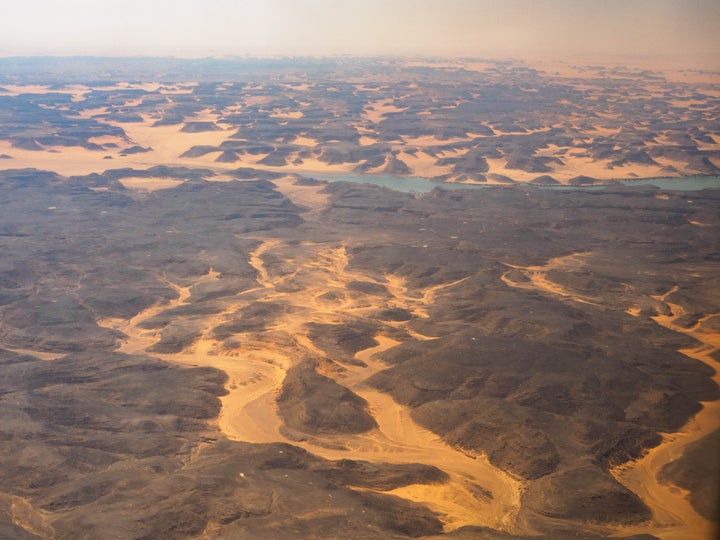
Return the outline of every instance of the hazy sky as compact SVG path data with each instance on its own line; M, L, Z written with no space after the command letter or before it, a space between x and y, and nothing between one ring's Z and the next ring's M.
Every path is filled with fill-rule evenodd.
M720 0L115 0L0 0L2 15L0 22L0 55L68 54L169 56L274 55L368 55L387 54L480 57L510 56L518 58L613 60L624 56L640 60L661 61L720 69Z

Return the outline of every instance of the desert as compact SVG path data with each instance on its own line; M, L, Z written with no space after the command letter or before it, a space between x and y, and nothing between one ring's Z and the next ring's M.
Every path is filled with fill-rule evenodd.
M219 69L195 70L198 61L147 59L105 60L100 81L86 61L67 59L60 79L53 69L16 75L0 60L0 352L0 536L15 538L602 538L706 540L717 532L718 416L720 190L711 184L720 170L716 79L619 68L396 59L225 61ZM428 189L396 189L362 182L363 178L429 182ZM682 189L696 175L711 183L704 189ZM673 189L642 182L657 177L673 179Z

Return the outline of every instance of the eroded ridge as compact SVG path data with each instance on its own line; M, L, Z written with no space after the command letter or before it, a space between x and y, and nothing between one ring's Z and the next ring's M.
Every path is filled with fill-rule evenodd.
M660 538L671 540L691 539L700 540L711 538L717 526L698 513L688 499L689 491L660 480L660 474L664 466L682 457L689 445L709 435L717 429L720 422L720 401L701 402L702 409L679 430L674 432L661 433L662 443L649 451L641 458L611 469L611 474L622 484L640 497L652 512L652 521L648 523L608 528L616 534L653 534ZM680 353L704 363L715 371L713 380L720 385L720 373L714 356L720 349L720 333L713 329L710 322L720 317L720 313L710 313L700 317L691 327L683 326L679 322L686 312L681 305L671 302L669 298L680 290L676 285L664 294L650 296L656 306L664 306L664 312L650 317L658 324L672 331L690 336L699 342L696 347L680 349ZM510 287L536 291L568 301L597 306L596 296L590 297L552 280L549 272L569 273L582 270L590 253L583 252L553 259L542 265L523 267L506 264L510 269L501 276L502 281ZM639 317L643 308L632 306L624 311L630 316Z
M687 490L660 481L659 475L665 465L683 456L689 445L709 435L718 428L720 421L720 401L702 402L702 409L677 432L663 434L663 443L648 452L640 459L611 471L618 480L641 497L652 510L655 525L650 532L664 539L696 539L701 540L712 537L716 526L699 514L689 501ZM720 385L720 372L713 356L720 348L720 333L709 329L708 322L720 315L716 312L700 318L692 327L681 326L678 321L686 313L683 307L667 300L680 289L676 286L662 295L652 296L657 301L666 305L668 313L652 317L655 322L670 330L688 335L700 342L696 347L678 351L707 365L715 371L714 380Z
M383 320L377 315L384 310L402 309L424 319L436 296L464 280L435 286L410 294L403 279L394 275L370 276L352 268L346 246L336 243L288 245L276 238L263 239L249 256L249 262L256 272L258 287L240 292L223 302L223 310L192 321L196 338L179 352L167 353L154 351L162 340L161 333L151 328L153 318L193 303L193 293L201 286L224 278L212 270L186 287L165 281L178 295L169 303L153 306L129 320L107 320L102 323L127 335L119 350L130 353L147 352L167 361L189 366L211 366L227 372L228 380L218 424L227 438L253 443L288 442L331 460L349 459L388 463L420 463L435 466L449 475L449 480L441 485L411 485L388 492L425 505L437 513L448 531L466 525L482 525L513 532L520 505L521 483L490 464L485 456L460 452L414 422L409 409L395 402L390 396L364 385L365 380L387 367L377 355L409 339L433 339L405 329L407 321ZM377 427L360 433L305 433L288 428L277 403L290 368L311 358L315 372L360 397ZM345 354L326 345L317 336L318 327L329 331L360 321L373 321L368 341ZM245 327L246 317L253 313L262 313L262 328Z
M548 275L552 270L571 271L583 267L585 258L592 254L585 252L580 252L569 255L555 258L542 265L524 267L503 263L511 269L500 276L504 283L511 287L530 290L537 290L552 295L560 296L561 298L584 304L600 305L584 296L568 289L550 279Z

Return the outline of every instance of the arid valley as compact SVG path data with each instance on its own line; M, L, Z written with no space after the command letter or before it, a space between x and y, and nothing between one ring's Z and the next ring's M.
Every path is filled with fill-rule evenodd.
M599 538L709 540L717 534L720 437L720 181L720 74L710 72L492 61L371 58L240 60L105 59L0 59L0 538L389 538L526 539Z

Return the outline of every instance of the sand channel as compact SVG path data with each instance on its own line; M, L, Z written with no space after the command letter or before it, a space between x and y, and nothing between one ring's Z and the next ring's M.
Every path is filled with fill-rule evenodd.
M640 459L615 468L611 472L617 480L640 497L653 512L653 521L634 526L607 528L612 534L652 534L664 540L706 540L713 537L716 527L693 508L688 499L688 492L676 486L660 482L658 475L665 465L682 457L690 444L710 434L720 426L720 401L702 403L703 408L678 431L673 433L663 433L663 442L648 452ZM579 303L599 305L562 287L548 278L549 270L570 271L582 268L584 259L591 253L579 253L553 259L545 265L522 267L506 264L512 269L501 277L508 286L542 292ZM665 303L670 314L651 317L656 323L670 330L689 335L698 341L698 347L678 351L689 357L705 363L715 371L714 380L720 385L720 374L713 356L720 348L720 333L706 329L708 322L720 314L709 314L699 319L695 325L689 328L682 326L676 322L686 313L682 306L670 302L668 298L679 290L675 287L663 295L652 297L655 301ZM640 309L632 307L626 311L631 316L640 316ZM521 271L525 279L516 281L512 272Z
M308 356L326 360L330 356L311 341L307 323L335 324L347 317L367 317L385 306L370 302L362 295L345 295L351 281L372 281L388 288L387 306L406 305L422 317L436 295L455 283L428 289L410 297L401 280L372 277L350 268L346 246L307 243L294 253L279 239L264 239L250 255L249 262L257 271L257 287L241 292L223 304L223 309L216 314L201 318L202 336L179 354L151 354L166 361L187 366L211 366L222 370L229 376L217 425L228 438L254 443L289 442L327 459L354 459L393 463L421 463L436 466L449 474L450 480L444 484L431 486L413 485L392 491L395 495L425 504L438 513L448 531L464 525L482 525L513 532L520 505L521 483L490 464L486 457L461 452L443 442L438 436L416 424L407 408L396 403L390 396L365 385L367 378L387 367L377 355L399 343L381 331L375 336L378 345L357 353L358 365L345 364L323 372L365 399L379 427L364 434L298 437L285 429L277 407L276 398L289 368ZM121 331L127 336L119 351L142 354L159 341L158 331L143 329L142 323L163 311L191 303L193 287L223 277L212 270L187 287L167 282L179 294L175 300L149 308L129 320L105 320L103 324ZM252 301L269 301L287 306L286 313L276 318L265 331L240 335L234 348L217 341L211 331ZM265 255L279 257L289 253L281 272L265 267ZM328 291L342 298L335 303L326 301Z

